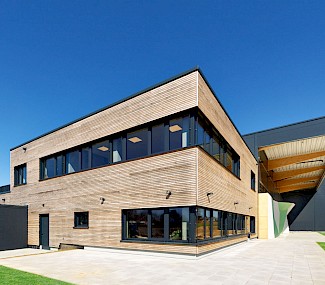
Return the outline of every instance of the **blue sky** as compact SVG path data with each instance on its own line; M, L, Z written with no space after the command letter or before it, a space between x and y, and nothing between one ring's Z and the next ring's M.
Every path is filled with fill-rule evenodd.
M215 92L239 130L242 134L318 117L324 116L325 80L325 1L230 1L79 1L10 1L0 1L0 102L1 112L0 135L0 185L9 184L9 150L13 147L62 125L193 67L199 65Z

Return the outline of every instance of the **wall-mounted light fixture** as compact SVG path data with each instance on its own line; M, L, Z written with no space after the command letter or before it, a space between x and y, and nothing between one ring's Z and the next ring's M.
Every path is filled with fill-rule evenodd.
M25 147L23 147L24 152L28 151L27 150L27 148Z
M249 207L249 211L250 210L254 207Z
M235 200L234 205L238 205L239 203L240 202L236 201Z
M100 197L101 204L104 204L105 200L105 198L104 197Z
M210 196L213 195L213 192L208 192L207 195L208 201L210 204Z
M5 204L5 198L4 198L2 200Z
M44 205L46 204L42 204L42 207L46 206Z
M169 198L171 195L172 194L171 191L167 190L166 193L166 199L170 199Z

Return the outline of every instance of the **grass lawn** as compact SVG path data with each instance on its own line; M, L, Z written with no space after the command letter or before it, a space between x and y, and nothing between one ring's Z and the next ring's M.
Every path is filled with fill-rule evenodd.
M0 284L13 285L65 285L72 284L48 278L38 275L33 274L2 266L0 266Z
M317 242L321 247L325 250L325 242Z
M320 234L325 235L325 232L319 232Z

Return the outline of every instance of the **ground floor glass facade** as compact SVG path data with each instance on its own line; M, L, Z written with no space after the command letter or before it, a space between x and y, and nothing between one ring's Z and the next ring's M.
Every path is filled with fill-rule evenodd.
M213 209L193 206L187 207L154 208L150 209L131 209L122 211L122 240L130 240L139 241L144 240L149 241L153 241L184 243L195 243L226 238L233 236L244 235L248 234L250 228L255 229L255 217L246 216L238 213L234 213Z

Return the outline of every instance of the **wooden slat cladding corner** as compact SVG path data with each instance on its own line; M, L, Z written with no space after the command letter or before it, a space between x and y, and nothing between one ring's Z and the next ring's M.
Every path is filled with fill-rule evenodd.
M257 192L250 189L250 180L243 178L244 179L239 179L217 162L203 150L199 148L198 157L198 205L210 208L253 216L257 216ZM241 172L247 172L245 170L246 164L242 162ZM213 195L207 197L207 192L213 192ZM238 204L234 204L234 202L238 202Z

